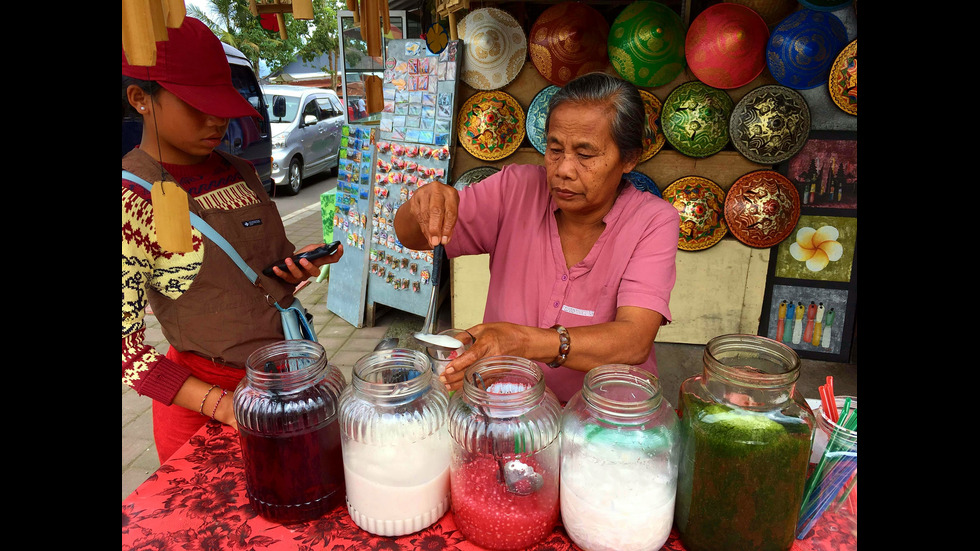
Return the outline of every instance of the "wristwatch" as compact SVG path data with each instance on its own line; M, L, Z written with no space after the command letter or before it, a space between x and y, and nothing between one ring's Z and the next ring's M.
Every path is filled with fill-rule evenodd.
M558 332L560 340L559 355L552 361L546 365L551 368L556 368L562 365L566 359L570 349L570 339L569 334L566 328L559 324L555 324L552 328Z

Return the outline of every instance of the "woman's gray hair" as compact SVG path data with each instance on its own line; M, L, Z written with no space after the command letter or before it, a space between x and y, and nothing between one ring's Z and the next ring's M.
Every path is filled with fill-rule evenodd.
M560 105L566 103L605 104L612 108L614 113L611 123L612 136L623 158L638 160L643 150L643 137L646 130L644 104L638 89L631 83L606 73L594 72L572 79L551 97L546 121L545 130L549 130L551 113Z

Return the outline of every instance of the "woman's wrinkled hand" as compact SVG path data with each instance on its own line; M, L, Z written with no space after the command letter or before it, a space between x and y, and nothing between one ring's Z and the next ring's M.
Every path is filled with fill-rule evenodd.
M467 368L479 360L491 356L514 356L525 357L526 351L526 336L523 326L511 323L501 322L482 324L473 327L467 330L476 338L474 342L470 347L449 363L440 378L448 390L457 390L462 387L464 375Z
M453 186L437 183L433 183L420 187L413 195L412 200L407 203L413 218L417 221L420 230L428 243L432 247L441 244L445 245L451 237L458 215L459 193Z

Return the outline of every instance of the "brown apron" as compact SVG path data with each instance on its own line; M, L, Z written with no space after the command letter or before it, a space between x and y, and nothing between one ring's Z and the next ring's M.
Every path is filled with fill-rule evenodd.
M235 167L243 179L260 199L260 203L232 210L204 209L189 197L190 210L199 216L227 240L245 261L258 274L259 285L253 284L222 248L205 236L202 265L188 290L175 300L148 288L148 300L167 340L178 351L191 352L235 368L244 368L247 357L258 348L284 339L280 314L272 300L285 307L292 303L294 286L277 278L262 275L262 269L293 254L294 247L287 238L277 206L267 195L253 168L245 160L217 151ZM123 157L122 168L150 182L158 181L162 177L174 181L152 157L137 148Z

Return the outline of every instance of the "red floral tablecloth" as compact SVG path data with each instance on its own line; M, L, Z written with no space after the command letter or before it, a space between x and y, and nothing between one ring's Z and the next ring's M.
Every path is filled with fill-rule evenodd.
M340 506L318 520L290 525L272 523L258 516L252 508L246 495L244 474L237 432L224 425L209 423L122 503L122 550L156 550L154 551L198 549L245 550L323 550L338 551L385 550L465 551L482 549L464 540L455 523L451 512L430 527L417 533L400 537L380 537L361 530L351 519L345 507ZM851 535L845 520L826 513L806 539L795 541L792 551L838 551L856 548L856 537ZM562 526L558 524L551 536L531 549L562 551L579 549L570 540ZM684 551L675 529L662 549L670 551Z

